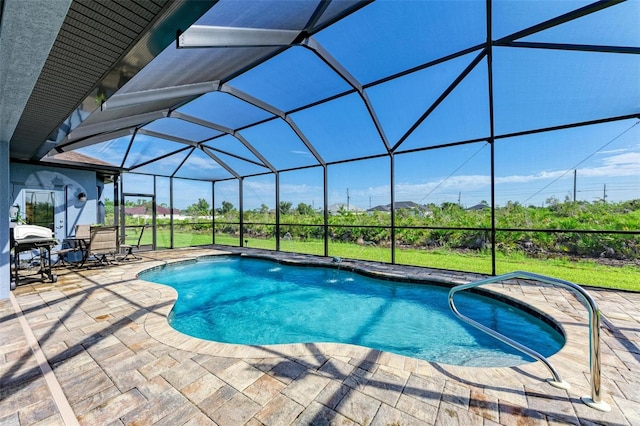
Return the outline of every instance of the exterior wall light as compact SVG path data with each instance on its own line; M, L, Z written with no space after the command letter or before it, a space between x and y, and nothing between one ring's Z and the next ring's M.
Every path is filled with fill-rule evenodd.
M82 192L81 191L78 195L78 200L81 202L85 202L87 201L87 197L86 193Z

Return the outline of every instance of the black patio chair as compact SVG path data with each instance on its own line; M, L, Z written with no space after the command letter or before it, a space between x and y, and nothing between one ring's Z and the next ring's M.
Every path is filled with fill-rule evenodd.
M126 249L126 253L123 257L119 259L120 261L125 260L134 259L139 260L143 258L139 256L133 252L134 249L139 250L144 231L149 225L143 225L140 231L137 242L136 244L120 244L120 249Z

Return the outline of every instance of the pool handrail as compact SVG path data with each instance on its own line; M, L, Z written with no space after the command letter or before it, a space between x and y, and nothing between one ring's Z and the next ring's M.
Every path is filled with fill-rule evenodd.
M601 313L595 301L583 288L576 284L568 281L524 271L516 271L465 284L459 285L452 288L449 293L449 305L453 313L462 320L497 339L543 363L553 375L553 379L546 380L553 386L565 389L569 388L568 384L561 379L558 373L545 357L532 349L513 340L508 337L461 314L457 309L454 302L454 296L457 292L486 284L513 279L529 279L563 287L572 291L579 295L587 308L589 315L590 359L591 389L591 396L585 396L581 398L584 403L590 407L607 413L612 408L601 397L600 333Z

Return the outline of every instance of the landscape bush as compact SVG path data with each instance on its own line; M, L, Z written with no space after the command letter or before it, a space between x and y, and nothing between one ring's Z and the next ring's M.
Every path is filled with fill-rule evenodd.
M597 259L640 260L640 234L634 233L640 231L640 199L615 203L593 202L559 202L551 200L546 207L525 206L513 201L495 209L496 232L495 245L497 252L508 254L520 253L529 257L544 258L558 256L572 256ZM443 249L473 252L487 251L492 247L491 209L482 203L476 209L465 209L455 203L445 203L439 206L431 204L417 209L399 209L395 211L396 248L425 250ZM330 241L385 247L391 247L391 215L387 212L359 212L343 210L328 216L328 234ZM286 210L281 208L279 238L291 241L315 241L324 239L323 214L302 204L295 208L286 202ZM173 221L177 232L210 235L213 226L216 234L240 237L239 212L228 202L223 212L217 212L212 224L211 216L197 216ZM246 238L276 239L275 212L262 205L262 209L243 211L244 233ZM169 218L158 218L156 222L159 227L168 227ZM632 233L621 234L609 233L605 231L627 231Z

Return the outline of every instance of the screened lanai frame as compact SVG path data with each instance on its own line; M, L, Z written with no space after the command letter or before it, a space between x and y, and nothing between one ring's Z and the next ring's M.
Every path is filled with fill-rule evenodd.
M263 53L271 60L298 48L322 63L336 76L330 94L303 105L286 105L279 107L233 85L269 62L251 63L221 79L210 82L183 81L180 87L149 87L142 78L133 80L103 105L95 120L90 119L78 127L76 134L58 146L58 150L66 150L102 142L113 144L117 137L128 139L128 148L119 166L123 171L189 179L181 170L192 156L213 161L210 169L199 169L196 179L211 180L214 194L216 182L237 180L240 212L238 222L239 245L244 245L244 227L253 223L244 223L243 180L271 174L275 181L275 206L280 206L280 174L312 167L321 167L323 171L323 255L329 255L329 224L328 171L332 166L366 160L385 158L389 160L389 193L391 212L388 228L391 234L390 263L396 263L396 232L407 227L397 227L394 209L396 201L396 156L474 144L487 144L490 151L490 223L486 226L459 228L468 231L489 232L489 242L496 242L496 233L517 231L626 234L639 235L639 230L613 230L537 229L498 227L495 215L495 146L497 141L537 134L628 120L638 120L638 106L626 105L613 116L601 115L582 121L571 120L533 128L496 130L497 121L494 115L494 54L509 49L549 52L588 52L632 57L636 64L640 48L633 32L629 44L596 44L541 42L530 38L563 24L602 13L608 9L622 8L618 2L598 2L574 9L520 30L493 37L493 2L479 3L485 9L483 41L382 77L366 75L370 81L362 82L320 42L323 30L369 6L365 3L356 3L314 28L329 3L323 3L316 9L305 28L289 46L264 48ZM371 92L387 83L450 63L460 58L471 59L398 138L390 140L372 99ZM487 134L480 137L437 142L430 145L416 146L407 143L412 136L472 73L479 70L487 75ZM332 150L328 156L297 122L306 111L345 99L356 99L370 121L369 132L379 140L375 150L354 155L342 149ZM309 164L281 165L258 148L243 133L272 122L284 124L316 162ZM184 93L187 88L206 97L242 101L246 111L231 125L224 125L195 116L190 107L200 100ZM167 140L181 145L175 149L168 148L159 156L130 161L133 144L145 143L145 137L155 145ZM163 120L177 120L195 130L177 134L167 134L158 123ZM160 96L138 104L127 104L127 99L154 92ZM280 212L276 207L274 228L276 237L282 225L303 226L295 223L281 223ZM161 173L152 166L175 160L175 169ZM491 273L496 273L496 246L490 243L492 254ZM448 230L442 226L420 226L414 228ZM232 139L238 142L232 151L226 143ZM275 249L280 250L280 238L276 238ZM224 140L225 147L218 146L215 142Z

